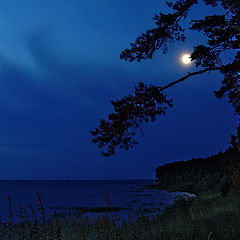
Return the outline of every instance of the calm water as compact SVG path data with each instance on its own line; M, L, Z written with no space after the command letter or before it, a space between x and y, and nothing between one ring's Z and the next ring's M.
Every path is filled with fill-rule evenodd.
M0 214L2 222L8 220L8 211L9 207L8 202L8 195L10 195L13 211L16 211L19 207L20 203L22 203L29 213L29 204L31 204L36 211L39 212L36 191L40 193L44 207L48 213L51 213L51 208L60 207L105 207L107 204L104 194L106 192L111 202L111 206L114 207L127 208L116 213L120 219L125 219L128 212L131 213L142 206L151 207L162 207L173 202L176 196L176 194L163 191L148 189L143 189L144 185L153 184L153 180L115 180L113 181L0 181ZM95 218L98 214L88 213L85 215L91 218ZM177 193L179 196L181 193Z

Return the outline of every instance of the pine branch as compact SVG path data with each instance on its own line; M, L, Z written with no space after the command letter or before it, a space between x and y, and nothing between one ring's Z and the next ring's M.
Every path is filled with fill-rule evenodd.
M221 66L221 67L210 68L206 68L206 69L194 72L190 73L192 72L187 73L189 74L175 81L170 83L165 86L160 88L160 91L162 91L172 86L184 81L185 80L195 75L198 75L203 74L203 73L212 71L216 70L220 70L225 66Z

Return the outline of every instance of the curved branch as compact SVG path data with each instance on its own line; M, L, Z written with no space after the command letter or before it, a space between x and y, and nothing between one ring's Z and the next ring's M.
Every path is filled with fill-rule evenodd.
M199 75L209 71L218 70L219 70L223 68L223 66L219 67L211 68L206 68L206 69L194 72L190 73L192 72L187 73L189 74L175 81L170 83L163 87L160 87L160 91L162 91L166 89L183 81L195 75Z

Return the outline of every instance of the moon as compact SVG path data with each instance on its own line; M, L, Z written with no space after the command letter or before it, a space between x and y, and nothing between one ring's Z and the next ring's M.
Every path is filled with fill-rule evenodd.
M190 56L192 55L188 54L183 54L181 58L182 63L186 65L189 65L191 63L191 59Z

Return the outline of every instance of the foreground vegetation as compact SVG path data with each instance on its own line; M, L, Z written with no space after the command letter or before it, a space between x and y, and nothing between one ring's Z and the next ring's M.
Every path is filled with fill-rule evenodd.
M162 211L159 207L158 212L154 212L150 209L144 208L140 209L140 216L138 211L138 215L128 215L128 222L119 221L117 215L117 211L122 209L112 207L107 195L105 195L106 199L107 207L59 209L50 215L47 215L39 193L37 193L39 208L34 210L30 204L27 210L20 206L18 211L15 215L12 213L11 200L9 196L9 221L4 223L0 221L0 240L88 240L115 240L184 240L210 239L221 240L240 240L240 199L239 192L235 185L231 181L231 170L229 163L240 159L238 153L232 149L228 149L225 153L220 153L205 159L197 159L184 162L168 164L157 168L157 185L152 187L175 191L185 191L193 189L190 193L196 193L198 197L192 198L178 197L173 205L167 206ZM83 215L87 212L100 212L102 216L92 221Z
M11 212L11 204L9 209L10 217L10 222L0 224L0 239L25 240L38 240L42 239L47 240L69 240L92 239L111 240L115 239L122 240L145 240L192 239L215 239L219 240L224 239L240 239L240 207L238 194L232 189L226 197L222 197L219 191L204 192L194 199L186 199L182 197L178 198L173 205L167 207L160 213L153 215L148 212L144 209L145 214L139 217L129 216L129 222L120 223L116 214L112 211L105 212L95 222L91 222L81 214L77 216L70 214L63 216L55 212L52 216L46 217L44 208L41 201L40 195L38 195L39 203L39 209L41 213L41 217L37 218L33 209L31 208L32 214L31 218L21 206L15 219Z

